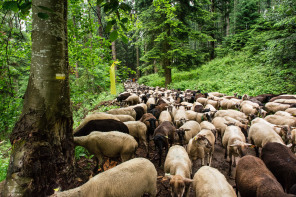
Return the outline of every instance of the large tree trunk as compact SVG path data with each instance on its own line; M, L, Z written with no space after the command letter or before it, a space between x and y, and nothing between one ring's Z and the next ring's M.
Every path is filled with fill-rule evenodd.
M112 43L112 59L115 60L116 60L116 44L114 40Z
M55 188L60 187L67 189L64 185L68 185L73 181L71 174L74 168L74 149L72 129L73 124L72 113L70 107L69 78L69 65L67 61L67 1L51 0L32 0L33 21L32 28L32 58L29 82L25 96L24 105L21 117L15 126L11 135L10 140L13 147L11 154L7 177L3 191L1 196L44 196L52 194ZM38 6L43 6L52 9L54 13L48 12L50 17L46 20L40 18L36 15L40 10Z
M215 57L215 41L210 41L210 60L213 60ZM212 14L213 13L215 12L215 4L214 0L211 0L211 6L210 10ZM210 34L213 39L215 38L215 34L213 33ZM213 30L215 27L214 25Z
M225 15L226 27L226 36L229 36L230 23L230 19L229 15L230 15L229 1L227 1L226 4L226 11Z
M98 4L96 7L97 9L97 13L99 28L99 33L100 37L104 38L103 37L103 28L102 19L101 12L101 8Z

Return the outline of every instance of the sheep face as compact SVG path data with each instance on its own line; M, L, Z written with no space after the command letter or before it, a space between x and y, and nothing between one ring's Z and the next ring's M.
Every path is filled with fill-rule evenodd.
M174 197L181 197L185 194L183 193L187 193L190 185L193 181L193 180L187 178L183 178L183 177L179 175L171 176L173 175L169 176L170 180L171 196Z
M176 130L176 132L178 135L180 144L183 146L183 142L185 138L185 132L191 130L189 129L180 128Z
M199 135L195 137L194 140L197 145L197 146L202 147L208 148L208 149L212 148L212 145L208 139L203 135Z
M237 156L242 157L246 155L247 155L247 150L249 146L252 146L252 144L250 144L242 142L238 142L229 146L233 149L234 156Z

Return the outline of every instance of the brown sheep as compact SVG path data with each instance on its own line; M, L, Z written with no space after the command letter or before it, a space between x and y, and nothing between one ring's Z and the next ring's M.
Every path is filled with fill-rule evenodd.
M293 185L296 185L296 157L288 147L282 144L274 142L270 143L267 143L262 149L261 157L263 161L267 167L273 174L281 184L285 191L288 192Z
M239 192L241 197L256 197L254 196L261 197L284 197L295 196L291 195L285 193L282 187L271 172L267 168L262 160L256 157L248 155L241 158L237 164L235 181L236 183L236 188Z

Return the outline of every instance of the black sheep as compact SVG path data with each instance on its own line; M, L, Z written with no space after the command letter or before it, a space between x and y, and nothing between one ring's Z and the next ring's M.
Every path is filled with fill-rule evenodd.
M124 93L120 94L117 98L117 101L119 102L123 102L122 101L127 99L131 94L129 93Z
M133 108L136 112L136 120L140 120L143 115L145 112L144 113L144 108L140 106L135 107Z
M93 131L100 131L104 132L111 131L117 131L125 133L129 133L128 127L123 123L119 121L111 119L106 119L102 120L92 120L88 122L80 129L76 132L74 134L75 137L84 136L88 135Z

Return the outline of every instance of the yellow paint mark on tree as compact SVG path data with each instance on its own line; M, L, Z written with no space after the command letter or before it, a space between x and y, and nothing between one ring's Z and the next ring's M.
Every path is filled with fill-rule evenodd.
M116 61L111 65L110 70L110 80L111 88L110 86L111 92L112 95L116 95L116 91L115 80L115 64L117 64L120 62Z

